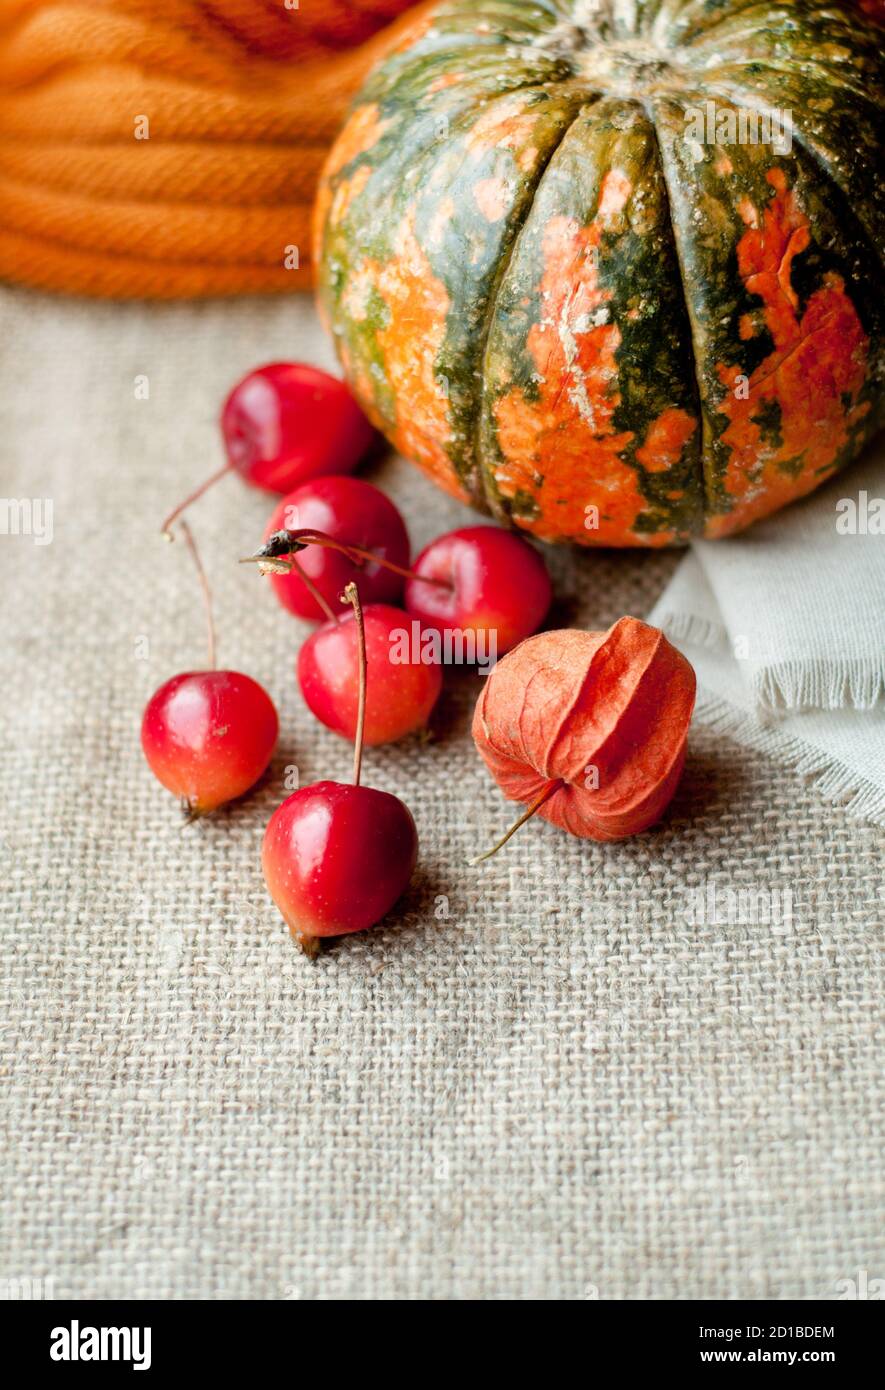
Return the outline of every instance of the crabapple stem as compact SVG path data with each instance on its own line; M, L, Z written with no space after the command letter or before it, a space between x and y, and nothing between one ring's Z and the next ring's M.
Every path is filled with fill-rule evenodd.
M525 810L503 836L486 852L470 861L471 866L476 866L495 855L511 838L540 808L563 784L561 779L557 779L549 784L545 789Z
M216 637L213 617L211 593L206 575L191 531L186 521L182 520L180 526L197 572L203 596L207 626L207 640L209 659L209 669L216 670Z
M286 543L292 543L293 547L301 548L311 544L339 551L354 563L371 561L403 577L434 585L452 591L455 587L450 581L434 577L421 575L410 569L403 567L368 549L347 543L340 542L320 531L304 530L292 531L284 530L275 534L258 553L243 559L240 563L259 563L270 555L274 558L290 553L279 547Z
M329 620L337 624L340 620L338 615L332 608L313 581L293 555L289 559L292 570L296 572L310 594L319 607Z
M343 601L350 603L353 607L357 632L359 657L359 686L357 723L355 739L353 783L357 788L360 784L366 706L367 662L364 621L357 586L351 581L344 590Z
M161 528L162 534L169 540L173 539L171 528L180 515L194 502L200 498L206 491L230 471L233 466L229 461L222 468L215 472L181 502L175 508L166 518Z

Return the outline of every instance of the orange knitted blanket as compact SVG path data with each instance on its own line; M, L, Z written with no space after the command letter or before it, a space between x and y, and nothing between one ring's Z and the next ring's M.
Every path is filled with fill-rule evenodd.
M167 298L302 289L310 283L310 212L319 170L352 95L373 63L409 33L408 0L214 0L0 0L0 278L48 289L116 298Z

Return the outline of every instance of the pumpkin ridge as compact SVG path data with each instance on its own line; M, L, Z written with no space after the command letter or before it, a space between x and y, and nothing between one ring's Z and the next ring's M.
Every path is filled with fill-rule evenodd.
M743 25L727 32L727 39L748 37L758 33L760 21L771 27L773 19L782 20L789 26L825 8L830 18L836 20L843 26L853 28L862 20L852 9L852 0L835 0L823 7L814 0L749 0L741 5L733 2L715 18L706 12L706 0L690 1L686 4L682 4L676 15L669 14L669 22L685 19L694 12L693 27L679 37L687 44L694 45L706 42L709 36L716 44L721 42L721 30L729 25ZM666 15L669 7L666 0L661 12ZM711 23L704 24L705 14ZM654 25L660 25L660 15ZM745 23L748 18L755 22Z
M865 223L857 216L849 194L836 179L813 146L808 143L803 134L794 127L792 134L793 140L804 152L810 161L819 171L824 179L836 189L841 201L839 218L850 217L859 240L866 245L875 261L885 270L885 245L879 246L876 239Z
M788 65L774 62L764 56L740 59L729 57L728 61L723 61L720 65L721 69L743 68L764 68L767 72L781 73L791 77L796 72L813 68L830 86L830 76L828 70L820 64L814 63ZM863 97L867 94L864 87L847 82L841 84L845 89Z
M700 434L700 445L697 456L698 481L703 502L702 513L702 530L712 509L713 501L708 485L708 478L705 463L705 437L707 429L691 300L687 288L686 272L680 240L672 210L671 190L666 158L657 127L654 102L646 104L646 112L656 145L661 171L669 225L678 267L689 332L689 348L692 365L692 378L693 394Z
M751 0L726 8L717 16L714 11L708 14L706 0L687 1L671 6L668 0L664 0L650 30L658 38L670 34L673 26L678 26L680 21L691 26L679 36L679 41L689 46L699 45L709 39L716 44L721 42L720 30L731 24L743 23L748 15L752 16L755 11L761 11L760 19L770 22L771 0ZM752 23L746 27L728 32L726 37L730 39L735 35L742 38L757 33L758 26ZM782 0L781 10L790 5L796 5L796 0ZM843 0L836 0L837 7Z
M844 201L844 212L851 216L861 237L868 245L875 260L885 268L885 244L880 248L873 232L859 217L854 210L854 201L850 190L843 185L799 126L794 123L791 128L791 136L794 143L799 146L820 173L823 179L834 187ZM765 103L761 102L757 105L747 99L748 93L739 83L735 83L732 90L728 84L705 84L705 91L712 97L719 97L733 106L761 114L765 113Z
M560 136L552 143L548 155L539 166L537 178L506 252L501 258L489 292L476 360L480 365L479 379L470 431L471 451L474 460L475 484L471 490L499 520L507 519L506 510L486 486L482 437L483 409L488 388L487 355L492 328L499 305L499 295L514 257L522 233L531 216L537 195L551 161L587 106L595 103L580 102L571 120L563 126Z

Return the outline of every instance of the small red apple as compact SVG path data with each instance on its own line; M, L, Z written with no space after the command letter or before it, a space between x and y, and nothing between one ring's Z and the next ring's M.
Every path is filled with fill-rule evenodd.
M312 958L319 952L321 939L367 930L385 916L409 884L417 859L418 841L415 823L407 807L394 795L361 785L361 762L366 711L367 665L363 617L356 585L350 582L344 594L353 607L359 643L359 695L352 785L323 781L298 790L275 811L266 830L261 859L267 886L300 948Z

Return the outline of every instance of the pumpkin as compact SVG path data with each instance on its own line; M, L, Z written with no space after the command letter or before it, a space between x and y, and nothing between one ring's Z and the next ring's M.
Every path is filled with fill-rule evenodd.
M660 546L733 533L812 490L849 462L882 423L885 203L878 165L884 108L879 31L854 4L715 0L456 0L433 8L369 79L328 159L316 210L319 297L348 381L374 423L445 490L544 540L620 546Z

